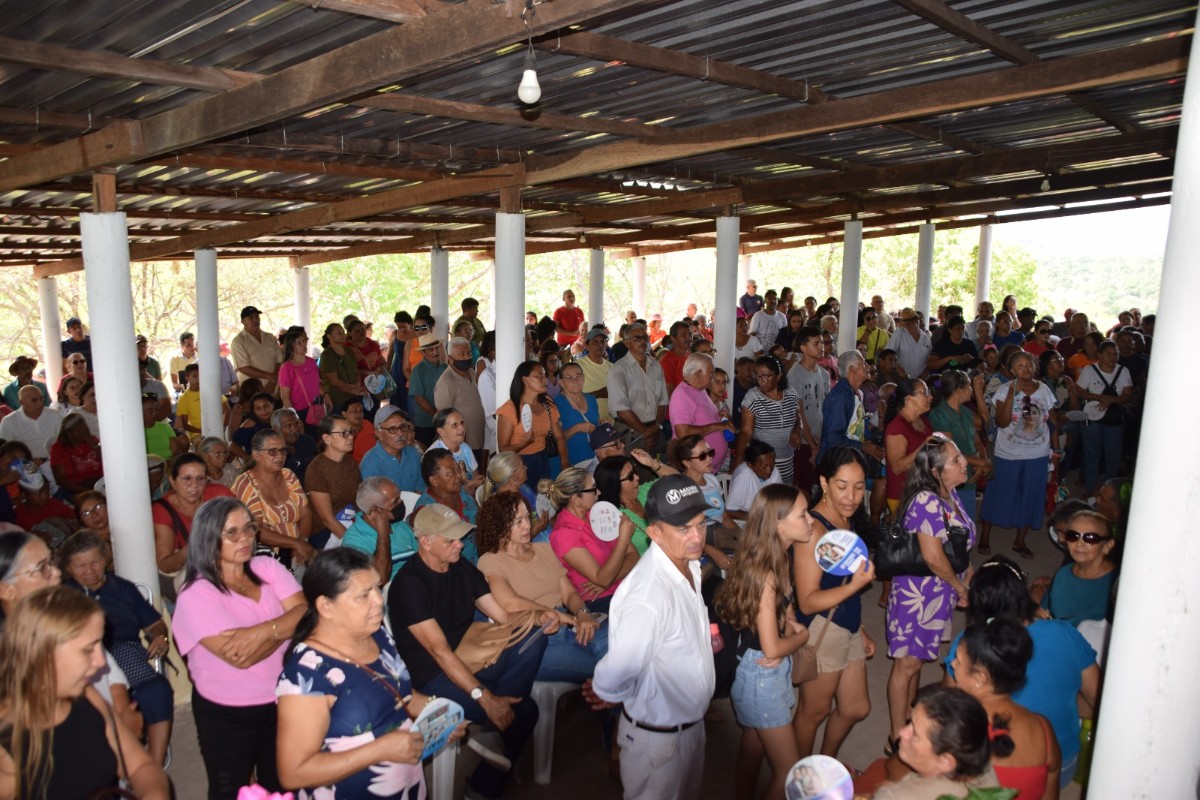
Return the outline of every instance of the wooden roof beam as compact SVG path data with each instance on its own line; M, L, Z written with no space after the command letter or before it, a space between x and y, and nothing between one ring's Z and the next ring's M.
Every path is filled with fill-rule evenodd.
M422 3L417 0L316 0L287 0L285 1L314 8L340 12L382 20L394 23L406 23L426 16L429 12L427 3Z
M1022 45L999 34L949 6L941 0L893 0L898 4L940 28L960 38L980 46L1013 63L1026 65L1042 62L1039 56ZM1098 101L1082 93L1072 93L1067 96L1078 107L1090 113L1124 133L1129 133L1140 128L1106 107Z
M924 118L982 106L997 105L1093 88L1174 77L1186 73L1190 35L1172 39L1145 43L922 84L683 130L655 142L616 142L569 154L531 157L527 162L531 184L547 183L581 174L608 171L741 147L915 118ZM836 180L854 179L859 172L831 176ZM768 183L742 189L756 191Z
M135 122L120 122L70 141L0 163L0 192L114 165L139 161L247 130L405 80L420 72L488 54L525 36L525 22L490 0L466 0L443 11L363 38L266 77ZM534 36L636 5L640 0L560 0L543 4L530 26Z
M311 151L339 155L360 155L430 161L460 160L491 165L502 163L516 163L522 159L521 151L513 149L466 147L395 140L288 133L283 130L269 131L216 142L223 144Z
M703 80L776 95L808 104L821 104L836 98L826 93L817 86L731 63L693 55L687 52L662 48L584 31L577 31L565 36L547 37L534 43L536 47L602 61L620 61L634 67ZM898 130L929 141L937 141L967 152L983 152L983 145L966 138L953 136L916 122L899 122Z

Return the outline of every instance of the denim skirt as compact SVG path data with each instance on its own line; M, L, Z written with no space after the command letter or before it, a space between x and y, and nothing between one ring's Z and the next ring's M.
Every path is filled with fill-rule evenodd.
M791 656L786 658L775 668L766 668L756 662L765 655L760 651L748 648L741 656L736 672L731 692L731 697L737 721L741 726L759 729L766 729L790 725L792 721L795 702L795 696L791 683Z

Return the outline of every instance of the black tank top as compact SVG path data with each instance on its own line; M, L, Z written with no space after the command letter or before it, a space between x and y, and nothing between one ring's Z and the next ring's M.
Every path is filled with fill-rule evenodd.
M833 623L853 633L857 632L861 626L861 594L855 594L837 606L832 616ZM829 574L822 571L819 587L822 590L837 588L848 582L846 578ZM820 522L828 531L837 528L810 507L809 514ZM797 619L807 627L817 615L803 615L797 607ZM820 616L828 616L827 611L821 612Z
M68 715L54 730L51 751L52 761L48 773L33 786L24 786L20 796L21 800L86 800L98 791L117 784L117 759L105 736L105 721L94 705L84 696L74 702ZM11 754L11 730L0 736L0 744Z

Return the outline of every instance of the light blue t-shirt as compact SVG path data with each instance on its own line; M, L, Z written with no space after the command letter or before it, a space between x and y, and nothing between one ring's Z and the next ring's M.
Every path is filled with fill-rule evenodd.
M1026 708L1047 718L1053 728L1061 750L1062 762L1066 763L1078 755L1080 723L1076 698L1081 687L1083 671L1096 663L1096 652L1083 636L1069 623L1059 620L1034 620L1027 628L1033 641L1033 655L1027 667L1025 686L1012 694L1012 699ZM961 631L952 642L944 662L950 677L954 676L952 662L963 635Z
M417 545L412 528L404 521L392 522L390 539L391 555L391 572L388 580L393 579L398 571L417 552ZM348 527L342 539L342 546L357 550L373 557L378 540L378 534L371 524L365 520L362 512L357 512L353 524Z
M420 454L415 446L410 445L402 449L396 458L390 455L378 443L364 455L360 465L360 472L363 479L375 476L385 477L392 481L401 492L424 493L426 486L420 471Z

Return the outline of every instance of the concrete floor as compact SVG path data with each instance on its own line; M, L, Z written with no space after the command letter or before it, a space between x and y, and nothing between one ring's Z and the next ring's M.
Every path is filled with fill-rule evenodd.
M519 780L511 782L506 796L520 800L549 800L571 796L572 800L596 800L622 797L619 778L609 774L607 757L602 753L597 723L577 692L560 699L557 721L552 784L540 787L532 782L532 744L516 769ZM862 769L881 755L888 730L886 684L891 662L882 654L886 648L883 610L877 606L881 591L878 583L864 595L864 623L881 651L868 665L869 689L872 705L871 715L851 732L839 756L849 766ZM733 769L741 735L728 700L714 702L723 720L707 723L707 746L702 799L733 798ZM203 800L206 796L206 781L189 704L178 707L173 740L173 762L168 772L175 784L179 800ZM1030 534L1029 545L1038 557L1027 563L1004 548L1011 546L1013 531L996 527L992 535L993 552L1006 553L1020 562L1031 576L1052 575L1062 558L1043 533ZM465 750L458 763L455 797L460 797L465 778L478 759ZM930 664L923 669L922 684L942 680L941 667ZM1077 784L1072 784L1062 795L1063 800L1077 800L1082 796ZM957 611L954 625L957 630L963 625L962 613ZM972 560L977 564L986 559L977 555ZM188 698L188 692L177 692L177 697ZM766 766L759 786L765 785Z

